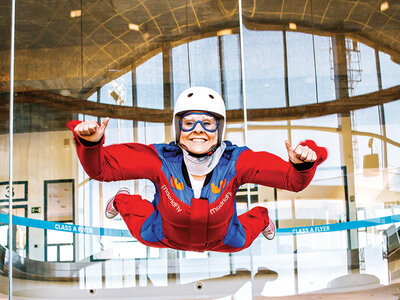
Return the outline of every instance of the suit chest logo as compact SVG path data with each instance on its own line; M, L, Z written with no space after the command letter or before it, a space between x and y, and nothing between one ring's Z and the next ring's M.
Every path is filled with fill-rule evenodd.
M176 177L175 179L172 175L170 178L171 184L172 187L179 190L183 190L184 188L184 183L182 182L178 183L178 181Z
M224 188L226 184L226 179L225 179L221 181L220 180L219 187L217 186L213 183L211 183L211 189L212 193L217 194L219 194Z

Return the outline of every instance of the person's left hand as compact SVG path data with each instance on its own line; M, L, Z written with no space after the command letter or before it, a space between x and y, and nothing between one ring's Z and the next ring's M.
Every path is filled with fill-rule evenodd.
M286 148L288 152L289 160L294 164L298 164L308 162L315 162L317 158L317 154L311 149L307 146L298 145L294 150L288 140L285 141Z

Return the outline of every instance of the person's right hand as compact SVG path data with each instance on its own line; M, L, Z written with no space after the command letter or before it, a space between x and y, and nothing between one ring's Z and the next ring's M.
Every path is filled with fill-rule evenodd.
M86 121L82 122L75 127L74 132L81 138L88 141L93 142L97 142L103 137L104 133L109 121L109 119L107 116L102 122L101 126L95 121Z

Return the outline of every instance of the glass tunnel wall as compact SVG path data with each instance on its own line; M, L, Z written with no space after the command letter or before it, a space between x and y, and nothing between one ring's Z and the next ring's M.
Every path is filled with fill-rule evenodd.
M343 286L342 278L349 280L356 274L368 275L369 285L390 284L398 279L397 250L400 245L397 232L400 197L400 130L399 126L400 98L399 12L394 6L384 10L373 1L277 1L265 3L243 0L241 10L237 1L44 1L16 0L14 141L13 162L13 213L15 217L13 251L13 278L8 278L6 252L8 248L6 222L1 223L2 275L1 295L9 294L5 283L13 279L13 296L49 298L67 288L74 297L103 297L108 289L119 288L120 296L207 297L211 299L252 299L257 296L280 296L322 291L339 291ZM266 207L277 225L278 233L274 240L268 241L260 235L249 248L237 253L197 252L152 248L143 245L130 235L122 218L108 219L103 215L107 201L123 186L151 202L157 192L153 182L144 179L113 182L99 182L88 177L77 157L72 133L65 125L70 120L94 120L100 122L106 117L111 118L105 133L105 145L120 143L168 143L174 140L171 127L174 102L179 94L189 86L208 86L223 96L227 109L226 139L239 146L247 146L256 151L268 151L287 160L286 139L294 146L305 140L311 140L328 149L328 158L318 169L312 182L305 190L295 193L254 184L240 187L236 196L237 212L241 214L256 206ZM2 216L8 213L9 86L11 7L1 4L1 21L1 144L0 195Z
M246 77L247 114L249 147L258 150L268 149L283 157L287 155L284 143L285 138L295 145L309 138L328 149L328 158L319 168L310 186L298 194L259 186L255 187L257 200L254 205L265 205L274 216L279 228L323 225L318 230L329 231L329 224L364 220L398 214L398 165L392 151L396 152L399 136L389 129L398 127L398 121L388 114L399 109L399 94L395 92L389 103L383 103L383 96L398 84L392 76L399 73L398 59L381 44L376 41L377 35L374 31L394 25L390 20L390 12L381 11L370 18L380 18L386 24L368 28L355 25L364 18L360 15L364 5L353 5L354 12L338 7L340 0L325 6L322 1L311 1L297 20L292 15L295 7L285 3L281 7L269 8L268 13L256 10L252 1L244 1L244 62ZM302 293L339 287L341 276L351 282L351 274L357 273L375 275L380 283L386 284L395 280L394 270L385 240L388 226L377 226L359 229L279 237L273 245L261 239L263 255L254 260L258 266L270 265L279 274L277 279L268 284L268 295L282 295L282 287L286 285L286 293ZM336 22L339 11L346 14L344 25L352 29L350 34L324 28L318 25ZM283 26L270 26L263 23L274 23L286 17L287 23ZM368 98L375 95L381 98L380 104L372 105ZM362 105L358 106L351 100L359 98ZM341 111L338 106L345 103L347 110ZM253 109L263 109L264 115L258 114ZM312 228L300 228L299 231L309 232ZM333 110L325 109L332 104Z
M1 59L0 76L0 129L0 205L0 212L2 217L0 223L1 246L0 247L0 269L1 277L0 277L2 289L0 293L6 297L9 295L9 281L8 262L9 252L7 251L9 242L8 236L9 230L8 224L9 214L10 178L10 127L10 79L11 33L11 3L0 3L0 29L2 33L0 37L1 45L0 55Z

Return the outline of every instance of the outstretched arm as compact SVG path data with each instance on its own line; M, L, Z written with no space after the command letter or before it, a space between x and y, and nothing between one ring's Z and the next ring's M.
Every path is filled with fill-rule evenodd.
M311 181L316 171L316 167L326 159L327 155L327 150L323 147L318 147L312 140L307 140L299 145L293 150L290 144L286 140L286 146L290 162L285 161L276 155L266 152L255 152L251 150L244 151L239 157L236 166L237 175L239 180L239 184L250 183L254 183L263 185L297 192L303 190Z
M79 159L83 167L90 178L102 181L114 181L143 178L152 180L154 181L158 171L161 167L161 161L153 147L136 143L117 144L104 147L104 133L108 123L108 118L106 118L101 125L93 121L82 122L78 121L71 121L67 123L67 127L73 131L76 148Z

